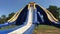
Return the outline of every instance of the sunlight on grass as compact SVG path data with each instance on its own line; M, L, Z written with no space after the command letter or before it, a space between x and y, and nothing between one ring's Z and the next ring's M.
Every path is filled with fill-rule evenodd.
M44 25L40 25L36 27L33 33L34 34L60 34L60 28L57 28L53 26Z

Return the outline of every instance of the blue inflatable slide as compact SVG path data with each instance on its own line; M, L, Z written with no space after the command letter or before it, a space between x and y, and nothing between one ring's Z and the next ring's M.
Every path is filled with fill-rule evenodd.
M13 17L3 24L0 24L0 28L12 25L19 25L17 26L16 27L4 30L0 30L0 34L33 34L33 31L36 26L42 24L49 25L53 26L60 27L60 23L59 20L54 17L51 12L50 12L46 9L39 5L33 2L30 2L29 4L25 6L25 7L16 13L15 14Z

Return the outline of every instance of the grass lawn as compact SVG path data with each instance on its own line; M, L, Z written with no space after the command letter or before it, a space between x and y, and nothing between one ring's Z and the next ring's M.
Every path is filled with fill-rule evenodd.
M7 29L16 27L16 25L12 25L8 26L0 28L0 30L4 30Z
M36 27L33 33L34 34L60 34L60 28L57 28L53 26L44 25L40 25Z
M33 33L34 34L60 34L60 28L57 28L53 26L45 25L40 25L36 27ZM0 30L3 30L16 27L16 25L11 25L9 26L8 26L0 28Z

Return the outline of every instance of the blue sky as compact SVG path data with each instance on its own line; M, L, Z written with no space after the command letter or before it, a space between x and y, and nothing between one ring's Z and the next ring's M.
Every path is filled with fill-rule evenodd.
M60 7L60 0L0 0L0 16L3 15L7 15L12 12L16 12L22 8L27 4L30 2L34 2L39 4L40 5L41 5L46 8L50 7L48 6L50 5L54 5Z

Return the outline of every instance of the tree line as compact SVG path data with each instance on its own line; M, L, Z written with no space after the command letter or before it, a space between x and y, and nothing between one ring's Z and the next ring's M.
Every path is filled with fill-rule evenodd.
M60 13L60 8L59 8L56 6L54 6L50 5L49 8L46 9L49 10L54 16L56 18L59 20L60 20L60 18L59 15L60 17L59 11Z
M60 20L59 15L59 13L60 11L57 10L60 10L60 7L59 9L57 6L53 6L51 5L46 9L49 10L55 17L56 18ZM16 13L13 12L9 14L7 18L6 15L2 15L0 18L0 24L5 23L3 22L7 22L7 20L8 20Z
M13 12L9 14L8 17L6 15L2 15L0 18L0 24L5 23L3 22L7 22L7 19L8 21L11 17L12 19L12 16L16 13Z

